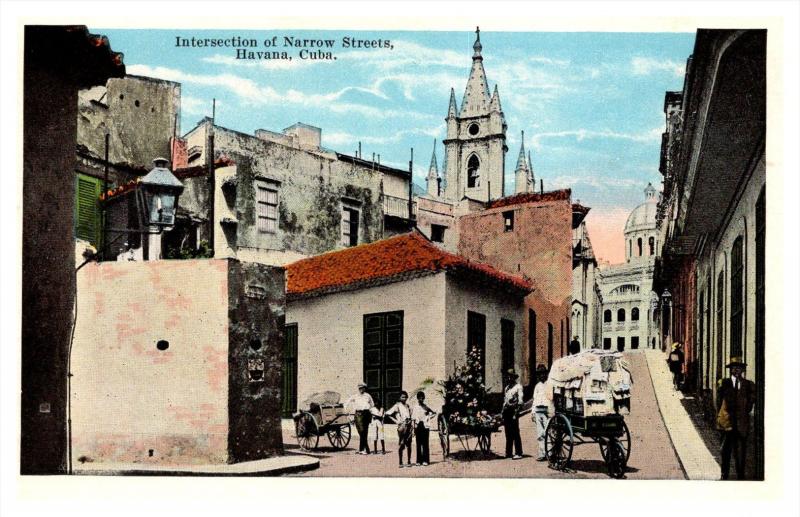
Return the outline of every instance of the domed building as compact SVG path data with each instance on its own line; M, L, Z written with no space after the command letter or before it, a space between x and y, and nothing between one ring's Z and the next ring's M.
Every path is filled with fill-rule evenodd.
M655 348L660 346L658 329L654 319L653 300L658 299L651 289L656 256L660 256L660 245L656 228L657 192L649 182L644 191L645 200L631 212L626 222L624 231L625 241L625 263L604 267L599 270L599 284L602 297L602 348L607 349L624 350L646 348Z

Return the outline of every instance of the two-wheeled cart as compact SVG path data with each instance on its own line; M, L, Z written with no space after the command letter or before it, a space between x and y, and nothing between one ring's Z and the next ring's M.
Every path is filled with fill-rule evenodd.
M338 451L347 447L351 438L351 426L350 415L340 401L340 394L331 391L312 394L304 403L307 408L297 412L294 416L296 438L300 447L304 450L315 450L318 446L320 436L326 435L331 446Z
M475 451L479 451L485 456L491 455L492 434L498 432L501 426L494 418L485 422L472 425L468 425L463 423L450 421L445 414L439 414L436 419L438 427L438 432L442 449L443 455L446 459L450 454L451 450L450 443L450 437L455 436L463 450L470 452Z
M593 442L598 444L609 475L614 478L623 478L631 452L631 435L622 413L629 411L630 386L632 381L628 367L621 354L594 350L559 359L554 364L547 382L552 391L555 414L548 423L545 435L545 451L550 467L559 470L568 470L574 446Z

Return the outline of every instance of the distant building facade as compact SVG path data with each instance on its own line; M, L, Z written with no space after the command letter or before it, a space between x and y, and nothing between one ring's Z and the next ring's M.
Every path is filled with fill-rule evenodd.
M660 334L657 330L653 301L656 297L652 290L652 283L655 261L660 252L660 243L656 228L656 212L658 201L655 188L650 183L645 190L645 201L634 209L629 216L624 227L625 247L625 263L603 267L599 272L602 301L602 348L621 350L648 348L659 348L661 344Z
M572 208L573 257L572 266L572 286L571 333L570 340L577 339L582 349L599 348L601 344L602 320L602 295L599 284L598 264L593 249L586 225L585 218L589 211L589 207L585 207L577 203L573 203Z

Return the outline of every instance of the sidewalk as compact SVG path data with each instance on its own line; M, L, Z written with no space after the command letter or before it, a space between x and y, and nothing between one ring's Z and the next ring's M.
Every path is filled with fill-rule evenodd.
M134 463L89 463L73 465L74 473L78 475L130 475L153 476L276 476L303 472L319 468L319 459L304 455L289 452L282 456L253 461L230 464L187 465L165 465Z
M720 467L685 408L683 402L684 397L682 393L673 389L671 374L668 368L665 354L658 350L647 349L645 353L659 408L674 447L679 457L688 479L693 480L718 480L720 476Z

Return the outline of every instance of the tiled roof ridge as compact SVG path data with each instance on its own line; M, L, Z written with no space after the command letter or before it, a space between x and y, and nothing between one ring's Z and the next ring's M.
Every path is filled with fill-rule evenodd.
M463 257L443 250L436 246L417 230L411 232L371 243L329 252L297 261L287 265L287 294L292 298L302 298L334 292L384 284L443 271L462 273L479 274L518 290L529 291L533 289L532 284L526 279L500 271L487 264L471 261ZM380 253L399 252L402 250L408 255L391 264L387 271L376 271L370 274L355 269L347 270L347 255L353 255L353 259L380 259ZM308 282L308 277L313 274L318 275L329 275L333 278L327 281ZM416 243L417 248L404 246L405 242ZM307 275L303 280L296 275ZM370 250L375 250L374 254L369 254Z

